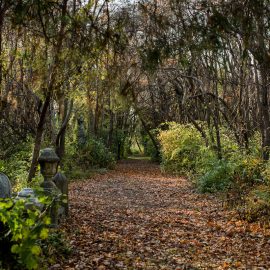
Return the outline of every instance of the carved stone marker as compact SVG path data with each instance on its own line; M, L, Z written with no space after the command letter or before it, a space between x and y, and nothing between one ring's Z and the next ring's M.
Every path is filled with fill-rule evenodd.
M50 209L51 225L51 226L56 227L58 224L59 215L58 214L58 199L60 195L60 191L52 180L53 176L57 173L58 165L58 164L60 160L53 149L51 148L46 148L42 150L38 160L40 164L41 172L44 178L44 180L41 184L40 186L44 189L45 193L46 194L55 198L53 203Z
M49 195L54 197L54 202L50 210L50 214L51 218L52 226L57 226L62 216L68 216L68 182L66 177L62 173L57 173L58 165L60 160L53 148L47 148L42 150L40 156L38 160L40 164L41 169L41 173L44 177L44 181L40 186L44 188L45 193Z
M57 173L52 179L52 181L53 181L64 196L62 196L62 205L64 208L64 212L65 216L68 216L68 181L66 177L61 173Z
M10 198L11 196L11 184L9 179L5 174L0 172L0 198Z
M41 153L38 159L39 164L40 162L41 173L44 178L44 182L40 185L46 190L44 191L52 192L56 189L56 185L55 184L52 180L53 176L57 173L58 165L58 164L60 160L53 149L51 148L46 148L42 150L41 149Z

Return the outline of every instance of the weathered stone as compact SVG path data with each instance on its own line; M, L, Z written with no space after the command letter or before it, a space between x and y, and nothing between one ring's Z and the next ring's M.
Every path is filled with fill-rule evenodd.
M60 160L58 156L56 154L53 148L47 148L42 150L39 158L38 159L39 164L40 162L41 174L43 175L44 179L44 181L51 181L51 178L56 174L58 166L58 164Z
M9 179L4 173L0 173L0 198L10 198L11 196L11 184Z
M45 182L41 183L41 186L44 190L46 195L53 196L54 200L50 208L51 226L55 227L56 226L58 225L59 217L58 204L58 200L60 197L61 192L60 191L52 180L53 176L57 173L58 164L60 160L53 149L51 148L47 148L42 150L40 156L38 160L40 164L41 169L41 173L44 177L44 181Z
M56 185L57 187L61 192L64 196L62 196L62 205L64 208L64 213L67 217L68 215L68 181L66 177L61 173L57 173L52 179L52 180Z
M31 188L23 188L20 192L19 191L17 196L19 197L23 197L27 198L31 197L35 195L34 190Z
M38 159L39 163L44 162L58 162L60 161L59 157L56 154L54 150L55 149L50 148L46 148L42 150L41 149L41 153Z
M53 176L52 180L56 185L62 193L67 195L68 193L68 181L66 177L66 176L59 172L57 173L56 173L54 177Z
M38 198L35 193L33 189L29 188L25 188L20 191L15 199L16 200L20 200L22 199L27 200L25 204L25 208L28 209L33 209L31 208L36 207L40 209L41 211L44 207L44 205L39 202Z

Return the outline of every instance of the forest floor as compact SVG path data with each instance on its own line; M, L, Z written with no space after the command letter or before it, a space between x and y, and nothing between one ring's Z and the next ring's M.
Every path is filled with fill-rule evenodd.
M270 232L256 223L250 224L239 219L235 212L223 209L221 200L212 195L198 194L186 178L174 177L162 174L159 170L159 166L146 160L128 160L120 162L114 170L83 181L73 182L70 187L70 216L63 226L73 251L69 258L52 267L52 269L96 269L101 270L114 269L167 269L270 269Z

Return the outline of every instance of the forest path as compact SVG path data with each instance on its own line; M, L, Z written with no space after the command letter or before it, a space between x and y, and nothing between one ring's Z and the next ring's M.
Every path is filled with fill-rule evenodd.
M58 265L61 269L97 269L101 270L114 269L208 269L270 269L270 239L256 223L251 225L237 219L235 215L223 209L219 200L213 196L209 195L198 194L185 178L166 176L161 173L158 166L149 161L141 160L127 160L119 163L116 169L88 180L72 183L70 187L70 217L63 226L66 231L74 252L69 258Z

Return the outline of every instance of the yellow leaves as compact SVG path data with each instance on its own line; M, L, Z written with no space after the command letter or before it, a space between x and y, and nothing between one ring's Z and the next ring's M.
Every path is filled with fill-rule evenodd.
M40 233L40 238L42 239L46 239L47 238L49 233L49 229L46 228L42 228L41 232Z
M51 221L50 217L46 216L47 217L44 217L43 221L45 225L50 225Z
M18 244L14 244L13 246L12 244L11 251L13 253L18 253L18 252L20 248Z
M32 254L37 256L41 254L41 250L40 246L36 245L35 245L31 247L31 252Z

